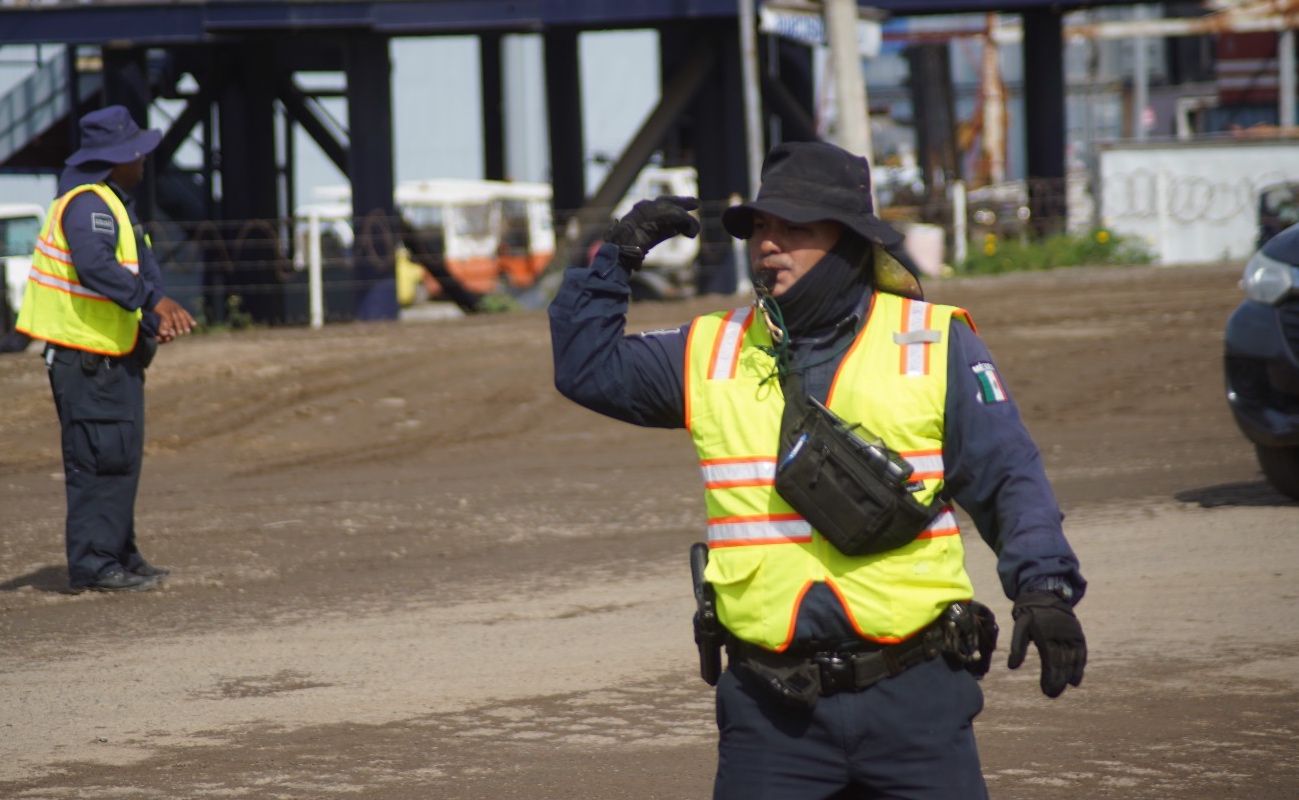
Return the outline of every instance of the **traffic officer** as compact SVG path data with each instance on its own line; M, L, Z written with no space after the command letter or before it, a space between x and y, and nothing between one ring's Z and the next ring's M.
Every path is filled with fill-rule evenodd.
M67 508L65 530L69 583L73 591L142 591L155 588L170 570L148 564L137 548L133 516L143 453L145 372L158 346L190 332L195 320L180 304L165 296L160 270L136 214L130 191L143 180L145 159L161 142L160 131L140 129L124 106L111 106L86 114L80 121L81 147L69 157L37 243L16 330L45 342L43 354L61 427Z
M557 389L567 397L601 414L642 426L688 429L696 443L705 482L709 559L705 572L729 655L716 689L719 753L715 799L880 797L946 800L987 797L971 724L984 702L976 680L986 669L996 630L985 614L976 628L960 627L976 607L950 498L968 512L982 537L996 551L1002 587L1015 604L1009 667L1019 667L1032 641L1041 659L1041 688L1050 698L1081 682L1086 658L1085 639L1073 608L1086 589L1036 446L967 312L923 301L914 266L901 247L903 236L873 214L867 161L828 143L779 144L766 156L757 200L726 209L722 222L730 234L747 241L758 301L750 306L703 316L679 328L624 336L630 278L648 249L674 235L697 235L694 198L663 197L640 203L613 227L588 267L569 269L549 310ZM808 524L775 489L785 392L801 392L900 451L911 470L907 491L933 505L933 517L908 543L876 554L846 555Z

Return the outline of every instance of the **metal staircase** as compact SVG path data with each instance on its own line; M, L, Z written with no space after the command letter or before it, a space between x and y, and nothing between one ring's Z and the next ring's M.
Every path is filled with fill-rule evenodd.
M75 93L69 83L70 63L66 52L40 63L37 69L0 99L0 171L32 172L41 169L44 165L62 163L54 154L66 151L71 133L69 126L99 93L102 85L102 75L97 71L77 71ZM78 109L72 109L74 97L78 98Z

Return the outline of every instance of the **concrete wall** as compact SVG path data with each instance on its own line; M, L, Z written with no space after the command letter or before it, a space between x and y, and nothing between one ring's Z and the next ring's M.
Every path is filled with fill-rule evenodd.
M1258 194L1263 187L1282 181L1299 181L1299 139L1241 137L1210 142L1106 145L1099 148L1098 175L1101 225L1116 233L1134 236L1146 241L1162 264L1197 263L1246 258L1254 252L1258 229Z

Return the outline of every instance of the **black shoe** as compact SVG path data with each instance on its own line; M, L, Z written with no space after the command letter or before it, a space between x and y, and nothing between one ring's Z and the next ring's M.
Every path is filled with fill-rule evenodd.
M126 591L147 591L157 587L159 579L155 577L148 577L131 573L120 567L114 567L101 575L92 582L83 586L73 587L75 591L86 590L105 592Z
M151 578L165 578L171 574L171 569L163 567L157 567L142 561L140 565L129 571L136 575Z

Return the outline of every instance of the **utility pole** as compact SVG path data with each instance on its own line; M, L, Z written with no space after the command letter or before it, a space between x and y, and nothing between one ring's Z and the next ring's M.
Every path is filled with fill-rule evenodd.
M827 44L830 50L837 109L836 143L847 150L865 157L868 163L873 169L873 155L866 89L861 66L861 57L857 42L858 7L855 0L823 0L823 12ZM874 201L874 187L872 181L872 201Z
M1132 113L1134 139L1144 142L1147 138L1146 113L1149 103L1149 74L1147 56L1147 37L1139 36L1133 39L1134 55L1134 91ZM1133 19L1139 23L1145 18L1145 8L1139 5L1133 8Z
M1295 111L1296 107L1295 95L1296 91L1295 64L1295 38L1293 29L1287 29L1279 32L1278 47L1279 92L1278 118L1280 127L1293 127L1296 123Z
M743 85L746 150L750 196L756 196L760 181L761 167L765 154L764 142L762 130L756 35L753 0L739 0L738 9Z

